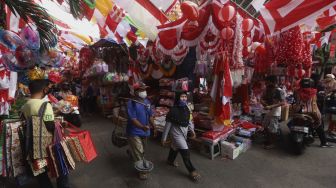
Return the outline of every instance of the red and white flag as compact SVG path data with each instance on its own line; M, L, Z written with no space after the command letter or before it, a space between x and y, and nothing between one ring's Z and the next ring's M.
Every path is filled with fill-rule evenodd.
M335 6L336 6L336 0L271 0L263 6L260 11L261 15L258 18L263 22L264 28L266 34L270 34L284 31L301 24L314 22L316 18L317 18L326 11Z
M6 5L5 9L6 13L6 18L7 30L14 31L12 32L18 33L24 26L25 28L26 23L23 19L22 20L18 14L15 15Z
M127 12L139 29L144 32L149 39L154 40L156 39L158 32L156 26L162 25L168 21L168 19L164 13L157 7L159 5L153 5L155 4L148 0L115 0L115 4L122 8ZM165 3L160 1L162 3L155 3L158 4ZM166 1L164 2L168 2L170 1Z
M106 20L106 24L109 28L111 31L115 32L119 24L123 19L126 15L125 11L117 6L118 5L114 5L111 12L110 13L107 17Z

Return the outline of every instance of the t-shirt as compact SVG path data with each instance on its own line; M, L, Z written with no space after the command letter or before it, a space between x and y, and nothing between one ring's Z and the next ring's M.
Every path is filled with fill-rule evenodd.
M280 88L276 88L273 92L273 94L269 95L269 96L273 97L270 99L266 99L266 102L269 104L267 105L272 105L277 103L281 101L284 101L286 96L285 97L285 92ZM274 108L271 109L269 113L270 115L280 117L281 115L281 106Z
M145 132L145 131L133 125L132 119L137 119L142 125L149 126L150 120L151 115L152 117L153 112L150 106L150 103L146 98L143 103L147 105L146 106L142 104L138 103L134 101L128 101L127 106L128 118L128 122L126 131L129 136L143 136L145 137L150 135L150 131L149 130Z
M22 108L22 111L26 119L28 119L32 116L37 116L41 105L46 101L42 99L29 99L26 103ZM48 121L54 121L54 113L52 107L50 103L48 103L46 107L46 108L45 112L43 116L43 120L47 122Z

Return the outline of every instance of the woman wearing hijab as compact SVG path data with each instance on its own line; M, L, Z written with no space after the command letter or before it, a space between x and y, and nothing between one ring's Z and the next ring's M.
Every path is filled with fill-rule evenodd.
M167 162L170 166L178 167L178 163L175 160L179 151L181 155L184 163L186 167L190 174L190 176L194 181L198 181L201 177L194 167L190 160L190 152L187 143L187 134L190 129L193 138L195 137L195 133L190 120L191 118L191 114L189 109L187 105L187 92L177 92L175 96L175 104L170 110L166 118L166 124L164 132L162 138L162 144L166 143L167 138L169 133L172 142Z

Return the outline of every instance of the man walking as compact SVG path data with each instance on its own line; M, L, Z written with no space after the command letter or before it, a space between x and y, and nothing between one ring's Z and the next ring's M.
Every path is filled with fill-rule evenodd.
M147 139L150 135L150 124L154 125L152 115L151 105L147 97L146 86L141 83L134 86L134 99L129 100L127 104L128 118L128 122L126 131L128 136L128 140L130 145L131 154L134 161L135 162L139 161L144 159L144 156ZM145 181L148 177L148 174L143 172L139 172L139 178Z

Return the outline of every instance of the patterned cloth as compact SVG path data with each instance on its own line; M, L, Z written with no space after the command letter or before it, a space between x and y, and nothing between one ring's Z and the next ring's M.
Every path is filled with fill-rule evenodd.
M13 177L15 177L24 173L25 169L23 155L22 156L22 151L20 143L18 128L21 126L22 122L16 122L12 123L8 123L7 126L11 131L11 135L10 152L11 161L10 159L11 167L11 169Z

